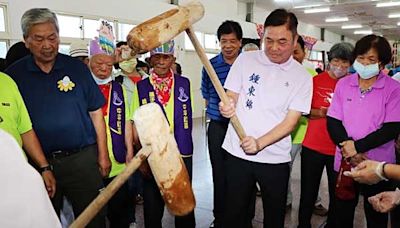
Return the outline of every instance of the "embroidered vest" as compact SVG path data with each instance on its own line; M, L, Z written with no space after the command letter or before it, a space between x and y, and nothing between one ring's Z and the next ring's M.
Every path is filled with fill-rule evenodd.
M192 124L192 109L190 95L190 83L188 79L184 77L174 74L174 97L169 100L174 99L174 118L174 136L178 146L180 153L184 156L193 155ZM159 101L157 97L153 86L151 83L149 78L146 78L139 82L138 82L137 86L139 98L139 104L142 105L152 102L155 102L160 105L167 119L168 119L164 108Z

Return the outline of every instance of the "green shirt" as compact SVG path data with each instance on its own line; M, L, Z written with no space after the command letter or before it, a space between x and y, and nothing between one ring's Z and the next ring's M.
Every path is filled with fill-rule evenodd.
M21 134L25 133L32 130L32 125L27 109L16 84L9 76L5 74L0 72L0 128L11 134L17 141L22 148L22 141Z
M291 135L292 137L292 143L295 144L300 144L303 142L305 135L307 129L308 121L306 117L302 116L300 119L296 128L292 133ZM317 73L314 69L310 68L306 68L306 69L309 73L313 77L317 75Z

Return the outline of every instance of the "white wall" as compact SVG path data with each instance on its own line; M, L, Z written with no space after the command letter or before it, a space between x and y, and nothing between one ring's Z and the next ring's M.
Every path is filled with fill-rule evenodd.
M351 44L355 45L356 41L356 40L348 38L349 37L345 37L344 41L347 42L351 43Z
M321 29L315 26L308 24L304 23L300 21L298 27L298 32L299 34L309 36L318 39L320 39L321 35Z
M62 13L86 16L103 17L110 19L117 19L123 22L137 24L143 21L174 7L173 5L168 4L169 0L128 0L108 1L102 5L103 0L71 0L67 1L55 0L36 0L32 1L20 0L0 0L7 5L9 18L10 38L12 42L22 40L22 33L20 27L20 19L22 15L27 9L37 7L46 7L58 13ZM245 22L246 10L246 5L236 0L199 0L205 6L205 17L193 26L196 31L200 31L206 33L215 34L219 25L226 20L234 20L239 22L242 26L244 33L244 37L253 38L258 38L255 25L254 23ZM181 35L176 38L177 52L177 61L181 63L184 74L191 79L194 98L195 110L194 117L201 117L204 107L204 103L200 94L202 64L194 51L184 51L184 36ZM299 28L299 33L315 37L320 39L320 29L311 25L300 23ZM254 7L254 22L263 24L266 17L271 11ZM328 33L329 40L335 40L339 35ZM189 0L182 0L181 3L187 2Z
M330 31L325 29L325 39L323 39L327 42L335 44L336 43L341 42L341 35L339 35Z

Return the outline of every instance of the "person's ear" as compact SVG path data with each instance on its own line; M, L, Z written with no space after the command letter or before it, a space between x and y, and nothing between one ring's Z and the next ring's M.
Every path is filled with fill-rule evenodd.
M24 44L27 49L29 49L29 44L28 39L31 39L29 37L25 37L24 40Z
M383 70L385 68L385 64L384 66L381 62L378 62L379 68L381 70Z
M298 41L299 36L297 33L294 37L294 42L293 40L294 44L294 46L295 48L298 43L297 41Z

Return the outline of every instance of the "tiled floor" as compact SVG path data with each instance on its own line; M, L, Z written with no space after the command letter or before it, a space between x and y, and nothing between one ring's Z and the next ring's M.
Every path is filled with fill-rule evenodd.
M193 171L193 188L195 195L197 204L195 209L196 223L198 228L207 228L213 220L212 206L213 198L213 192L211 168L207 147L205 133L205 127L201 119L195 119L193 132L194 144ZM292 186L293 198L292 209L286 214L285 227L292 228L297 226L297 218L299 202L300 188L300 160L298 155L294 163L292 174ZM253 227L258 228L263 227L263 215L261 198L257 197L256 208L256 215L253 221ZM365 227L365 224L361 198L356 211L355 228L361 228ZM320 193L324 205L328 205L327 201L328 197L326 175L324 174L321 184ZM163 222L163 227L168 228L174 227L174 218L165 210ZM143 222L143 211L142 206L137 206L136 219L137 217L137 227L144 227ZM317 228L325 221L326 217L316 216L314 215L312 219L312 226Z

